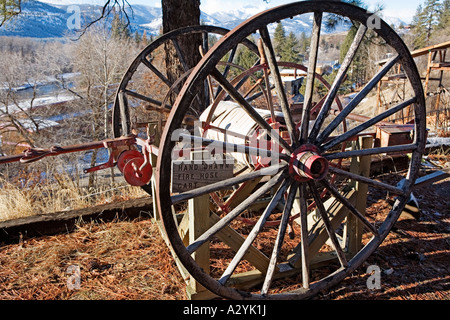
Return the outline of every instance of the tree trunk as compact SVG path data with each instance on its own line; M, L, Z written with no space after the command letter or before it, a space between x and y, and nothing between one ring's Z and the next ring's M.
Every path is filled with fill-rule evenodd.
M202 43L202 34L194 34L196 35L182 36L177 39L182 54L182 58L187 65L183 66L177 54L175 47L169 42L165 47L166 59L165 59L167 74L167 78L173 83L183 74L188 70L196 66L202 57L199 49ZM179 28L196 25L200 25L200 0L194 0L186 1L184 0L162 0L163 26L163 34ZM176 95L173 95L171 103L173 104ZM203 109L203 107L198 108Z

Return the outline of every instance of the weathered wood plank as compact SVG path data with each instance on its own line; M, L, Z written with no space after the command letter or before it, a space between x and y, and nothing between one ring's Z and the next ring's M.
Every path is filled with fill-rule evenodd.
M152 207L153 201L151 197L136 199L117 203L113 203L75 210L47 214L43 214L27 217L0 222L0 242L9 243L17 241L21 236L26 237L33 237L47 235L52 235L64 232L69 232L74 230L78 222L83 221L87 222L97 220L106 222L116 219L126 219L131 220L142 217L147 218L151 218L153 210Z
M222 161L222 163L215 163L217 162L198 160L188 161L182 160L184 161L173 161L172 178L172 192L184 192L196 189L197 188L207 186L211 184L233 178L233 170L234 166L233 163L226 163L226 161Z
M188 215L189 219L188 223L189 235L189 243L192 243L206 231L210 228L209 217L209 195L206 194L189 200L188 203ZM210 271L210 248L209 243L206 243L198 248L196 252L192 254L192 256L198 266L202 268L208 275ZM196 161L201 161L209 156L207 151L196 151L191 153L191 160ZM194 292L199 293L207 290L192 277L189 285ZM231 167L231 176L232 174L232 166Z
M319 251L329 238L328 234L322 220L321 220L313 226L309 232L310 234L309 250L308 254L312 262ZM348 210L345 206L334 198L329 198L324 204L325 209L332 217L330 220L332 228L335 229L342 223L347 216ZM302 263L301 256L301 243L293 250L293 254L288 259L290 264L296 268L301 268ZM353 203L354 203L357 194L355 190L352 190L343 196ZM315 213L312 213L308 216L315 215Z
M347 225L348 247L348 251L352 256L361 250L362 246L363 225L361 220L357 217L353 215L349 215ZM358 195L355 204L355 208L360 214L365 215L367 204L368 185L364 183L356 181L352 181L352 182ZM363 156L361 157L353 158L350 171L360 176L368 177L370 173L371 156ZM361 149L370 149L373 145L373 140L371 136L360 137L359 145Z

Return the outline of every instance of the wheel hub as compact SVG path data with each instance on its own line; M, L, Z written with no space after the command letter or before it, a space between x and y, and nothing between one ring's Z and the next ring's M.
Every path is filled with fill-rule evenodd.
M329 166L328 162L325 158L320 155L318 148L313 145L305 144L299 148L291 155L291 159L289 165L289 172L294 179L300 182L304 182L310 180L320 180L324 179L328 172Z

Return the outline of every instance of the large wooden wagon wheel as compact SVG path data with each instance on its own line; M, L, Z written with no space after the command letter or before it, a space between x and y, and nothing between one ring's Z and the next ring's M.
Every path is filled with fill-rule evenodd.
M390 47L395 54L350 102L340 112L331 114L332 104L367 30L367 22L374 18L367 11L345 3L329 1L303 1L282 6L263 12L237 27L218 42L204 57L192 72L177 98L164 129L156 173L157 201L167 236L180 261L193 277L205 287L218 295L232 299L297 299L310 297L337 284L364 262L384 240L401 213L408 199L418 171L425 144L425 103L419 74L407 48L399 37L385 22L381 21L380 28L374 30ZM233 103L241 107L255 123L267 130L271 140L279 145L280 149L267 151L247 145L207 139L185 129L182 123L196 97L198 88L208 79L213 79L216 87L227 92ZM233 83L227 79L217 69L218 64L237 44L253 33L258 33L262 41L288 135L273 130L269 123L242 95ZM193 141L192 150L200 141L204 146L213 143L227 147L237 153L263 153L272 159L271 163L261 170L243 173L216 183L179 193L172 193L172 160L179 154L180 142ZM284 90L268 30L270 24L304 14L313 14L314 22L303 111L300 123L295 122L291 112L291 105ZM322 17L329 12L349 19L359 27L357 34L316 119L309 118L313 97L315 68L317 62ZM262 184L232 210L212 223L191 242L186 244L179 232L177 220L173 217L173 210L180 210L190 200L215 192L233 192L241 183L262 178ZM400 63L408 78L413 94L404 101L341 134L336 134L336 130L376 87L378 83L396 63ZM390 116L413 104L415 123L412 143L383 147L371 147L363 150L335 151L335 147L358 136ZM410 167L404 184L397 186L332 166L331 160L394 153L398 152L411 153ZM387 192L396 197L389 214L385 217L369 216L355 205L346 184L348 179L368 185L384 198ZM363 247L350 255L338 240L342 235L340 228L343 222L352 216L363 226L365 232ZM257 201L267 197L271 200L258 212L250 213L257 222L251 229L242 225L235 219L242 214L249 214L248 209ZM230 229L241 236L242 241L229 259L226 254L229 250L221 242L221 233ZM334 254L337 264L313 270L314 254L326 250ZM211 248L211 269L207 273L192 257L203 247ZM298 209L300 216L293 240L284 236L289 219ZM276 280L296 274L295 283L284 290ZM265 222L280 214L282 222L278 228L265 228ZM330 173L338 174L342 179L330 183ZM310 212L307 208L311 201L316 201L316 211ZM324 189L328 190L329 200L321 199L320 194ZM248 256L255 251L268 260ZM290 252L296 252L297 260L293 261ZM240 281L246 277L245 287ZM249 261L256 263L249 267Z

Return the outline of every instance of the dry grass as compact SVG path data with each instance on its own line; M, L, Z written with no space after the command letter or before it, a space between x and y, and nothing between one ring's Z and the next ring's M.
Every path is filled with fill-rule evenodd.
M22 244L5 246L0 249L0 299L34 299L114 300L131 299L160 300L186 299L184 283L171 259L166 245L159 235L159 230L150 220L142 221L79 225L74 233L29 240ZM70 290L67 284L71 274L67 273L69 266L79 266L81 273L81 281L79 290Z
M139 188L119 183L114 186L105 183L90 189L77 185L70 175L66 174L54 175L54 179L41 181L37 183L27 183L23 188L17 184L0 178L0 184L2 187L0 190L0 221L13 219L40 214L74 210L91 207L96 205L120 201L137 198L147 195Z

